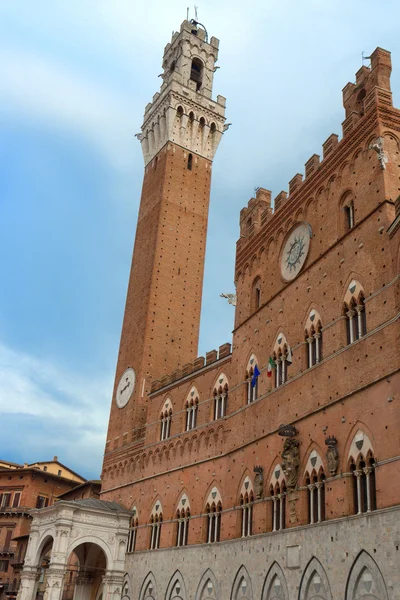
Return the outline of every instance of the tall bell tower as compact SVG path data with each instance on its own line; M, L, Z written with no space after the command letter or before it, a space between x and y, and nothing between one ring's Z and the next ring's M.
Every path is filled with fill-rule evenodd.
M209 41L205 29L194 21L183 21L179 33L174 33L170 43L165 47L161 88L146 107L141 133L136 135L141 143L145 166L144 178L114 386L106 449L106 456L127 444L136 442L142 438L146 417L147 397L152 381L195 359L197 354L210 190L212 161L224 130L225 97L219 96L215 102L211 96L219 43L213 36Z

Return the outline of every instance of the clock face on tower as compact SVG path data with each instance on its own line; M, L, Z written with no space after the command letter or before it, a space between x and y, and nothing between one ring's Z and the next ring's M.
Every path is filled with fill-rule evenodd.
M116 393L115 399L116 403L119 408L123 408L128 402L134 390L136 378L135 372L132 368L128 368L122 375L117 388Z
M305 262L309 250L311 235L311 227L306 223L300 223L292 229L284 244L281 259L281 274L286 281L292 280L297 276Z

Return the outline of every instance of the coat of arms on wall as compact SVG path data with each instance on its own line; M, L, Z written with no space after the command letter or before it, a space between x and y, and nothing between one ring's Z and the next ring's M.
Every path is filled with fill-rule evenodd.
M337 447L337 439L333 436L329 436L331 437L326 438L325 443L328 447L326 454L327 464L328 462L328 468L331 475L335 475L337 470L338 464L339 455Z
M264 480L263 471L263 467L259 466L254 466L253 470L255 474L254 481L254 490L256 498L259 499L263 497L263 486Z
M281 465L286 478L286 485L288 489L292 489L296 487L298 481L300 460L299 457L299 447L300 443L299 440L290 437L285 440L283 451L281 455L282 459Z

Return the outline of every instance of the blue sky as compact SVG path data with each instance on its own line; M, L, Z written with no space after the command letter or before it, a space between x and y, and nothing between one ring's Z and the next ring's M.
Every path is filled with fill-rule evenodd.
M186 15L186 4L178 1L108 0L0 0L0 257L2 285L0 295L0 458L24 462L47 459L57 454L62 461L87 477L98 477L100 472L143 173L142 149L133 134L139 131L145 106L159 87L163 48ZM332 132L340 133L344 117L340 92L362 64L361 53L370 54L378 45L392 51L394 104L400 104L400 6L397 0L339 0L198 1L198 18L220 42L219 68L214 81L214 98L219 93L227 97L227 121L234 123L222 140L214 164L199 354L230 341L234 310L218 294L233 291L234 256L240 211L258 185L272 190L275 197L287 184Z

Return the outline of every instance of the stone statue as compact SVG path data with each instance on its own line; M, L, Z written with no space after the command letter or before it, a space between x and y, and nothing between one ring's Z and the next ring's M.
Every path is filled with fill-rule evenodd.
M288 489L292 489L296 487L299 474L299 466L300 462L299 455L299 448L300 442L293 438L287 438L285 441L283 450L281 455L282 459L282 464L281 462L282 469L286 477L286 485Z
M369 149L374 150L377 154L378 159L382 170L386 169L386 165L388 162L388 158L387 154L384 150L384 140L382 137L378 137L376 141L370 144Z
M337 439L334 436L326 438L325 443L328 447L326 454L327 464L328 462L328 468L331 475L335 475L337 470L339 460L339 455L337 447Z
M226 294L222 293L221 292L220 297L225 298L228 300L228 304L230 304L234 306L236 306L236 294L230 293Z
M263 496L263 488L264 480L263 471L263 467L259 466L254 466L253 470L255 474L254 481L254 487L255 497L260 500Z

